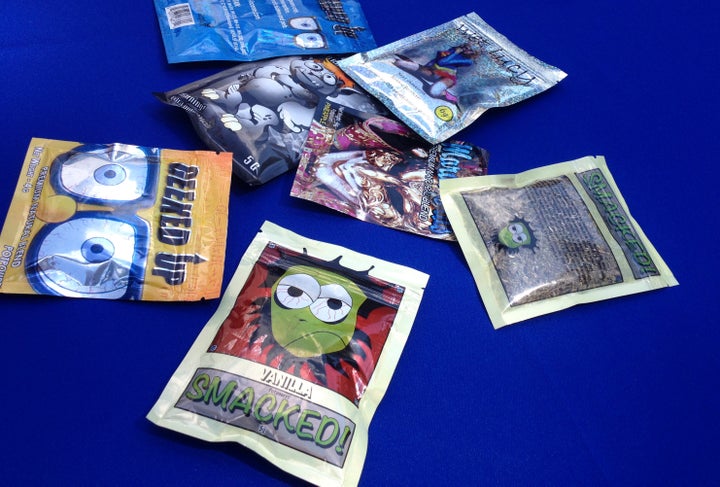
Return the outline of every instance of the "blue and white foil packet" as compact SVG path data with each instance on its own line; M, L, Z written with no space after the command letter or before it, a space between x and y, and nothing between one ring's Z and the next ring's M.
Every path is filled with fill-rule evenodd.
M279 56L340 54L360 52L377 47L358 0L288 0L280 2L273 0L154 0L168 62L173 63L201 61L251 61Z
M432 144L441 143L472 123L488 109L514 104L548 89L563 79L566 73L531 56L492 28L473 12L459 18L376 49L356 54L337 62L338 66L371 94L375 96L411 128Z

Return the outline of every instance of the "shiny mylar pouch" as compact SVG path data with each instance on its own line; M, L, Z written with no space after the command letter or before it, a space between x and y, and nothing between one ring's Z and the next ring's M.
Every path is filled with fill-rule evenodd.
M44 294L68 297L165 301L190 301L217 297L221 285L227 227L226 222L232 159L231 154L206 151L182 151L121 144L80 144L76 142L35 138L31 141L0 238L0 292L24 294Z
M86 297L112 299L139 299L141 295L142 281L148 250L149 226L145 221L133 215L116 216L109 212L81 211L65 222L45 225L33 239L28 249L26 272L29 283L40 294L48 294L71 297Z
M453 20L375 49L348 57L337 62L338 66L370 93L380 100L405 123L432 144L443 142L469 125L490 108L509 106L551 88L566 76L564 72L529 55L491 27L475 13L471 12Z

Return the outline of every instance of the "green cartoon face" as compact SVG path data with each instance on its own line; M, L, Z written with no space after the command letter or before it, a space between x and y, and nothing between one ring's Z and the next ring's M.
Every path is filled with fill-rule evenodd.
M271 305L272 332L277 342L291 353L299 357L310 357L339 351L345 348L350 341L355 331L357 312L366 297L357 285L346 277L314 267L300 265L289 268L273 286L273 297Z
M516 249L522 246L530 246L533 244L534 240L532 233L527 225L521 221L515 220L501 230L498 235L498 241L507 248Z

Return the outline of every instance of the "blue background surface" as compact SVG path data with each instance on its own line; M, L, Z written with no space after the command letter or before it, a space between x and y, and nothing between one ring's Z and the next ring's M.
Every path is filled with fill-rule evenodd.
M494 28L537 57L566 71L569 76L550 91L514 106L489 112L458 136L490 151L490 173L512 173L588 155L604 155L631 211L680 282L681 286L577 307L494 331L457 244L435 241L362 222L289 196L292 173L253 190L236 181L232 187L225 285L264 219L311 238L323 240L427 272L431 277L414 328L387 393L370 425L368 453L360 485L717 485L720 481L720 429L717 182L718 142L718 9L710 2L689 1L664 4L648 1L563 2L518 0L514 2L364 0L364 11L379 46L475 10ZM156 427L144 417L218 303L149 303L78 300L36 296L0 295L0 367L3 377L0 471L3 485L293 485L301 483L239 445L207 443ZM91 143L115 142L180 149L203 148L184 113L155 101L151 92L169 90L231 66L223 63L167 65L152 1L40 0L0 3L0 141L0 213L7 211L29 141L33 136Z

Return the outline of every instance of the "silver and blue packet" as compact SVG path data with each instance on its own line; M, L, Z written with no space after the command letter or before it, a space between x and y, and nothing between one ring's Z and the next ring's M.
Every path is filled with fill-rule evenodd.
M156 97L164 103L181 108L188 114L196 132L207 146L216 151L233 153L233 173L243 182L252 186L261 185L297 166L317 105L326 99L335 100L348 106L368 112L387 112L386 108L354 83L330 59L299 56L288 56L239 64L234 67L168 92L156 93Z
M490 108L509 106L549 89L565 77L566 73L531 56L492 28L474 12L456 19L373 50L359 53L338 61L338 66L370 93L381 101L404 122L430 143L437 144L444 141L469 125Z
M156 301L194 301L218 298L221 289L227 234L227 218L231 179L231 154L208 151L187 151L155 148L124 144L91 144L34 137L30 143L0 237L0 293L46 295L59 297Z
M290 0L284 3L271 0L248 0L153 0L160 27L168 63L176 63L204 61L232 61L245 62L281 56L300 55L312 55L316 56L359 52L375 48L375 42L360 4L357 0Z

